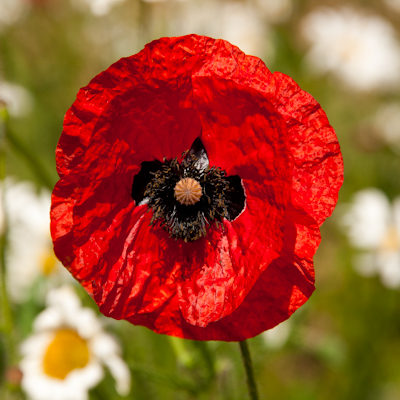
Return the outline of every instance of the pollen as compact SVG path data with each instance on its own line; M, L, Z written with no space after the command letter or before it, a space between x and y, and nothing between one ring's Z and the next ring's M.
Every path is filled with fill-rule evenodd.
M383 251L398 251L400 248L400 236L395 226L391 225L387 231L387 232L382 241L380 244L379 249Z
M43 360L43 367L44 371L48 376L62 380L71 372L76 369L85 367L89 361L89 349L86 341L77 334L74 330L68 329L61 329L56 334L53 340L48 347Z
M49 251L42 255L41 272L46 276L48 276L55 272L57 265L57 260L52 250L47 250Z
M189 205L193 205L197 203L200 199L202 195L202 190L201 186L195 179L191 178L183 178L175 185L174 192L175 197L180 204L188 206Z

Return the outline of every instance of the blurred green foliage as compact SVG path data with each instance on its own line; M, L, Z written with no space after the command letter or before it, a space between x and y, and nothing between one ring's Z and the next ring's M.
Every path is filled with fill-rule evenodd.
M340 207L322 228L322 242L315 259L317 289L307 304L293 316L290 337L282 348L271 347L261 335L249 341L261 397L276 400L394 400L400 398L400 292L383 287L378 278L362 278L353 270L351 262L354 253L338 228ZM31 1L28 13L13 25L0 30L0 79L21 85L33 95L33 109L28 115L10 120L7 150L7 174L19 180L28 180L51 189L57 179L54 156L55 148L62 129L63 116L74 100L78 89L120 57L136 53L149 41L168 34L175 15L196 0L147 3L139 0L132 0L121 3L104 16L92 15L89 10L78 11L66 0ZM300 18L321 4L337 7L342 4L358 6L387 18L400 31L399 17L385 8L382 1L294 1L291 16L286 21L270 26L272 34L264 39L272 44L274 57L262 57L272 71L280 71L289 75L305 90L312 94L322 106L339 138L345 163L345 182L340 194L340 203L348 202L356 191L369 186L380 188L391 198L399 194L400 155L385 145L366 144L358 127L384 102L400 99L399 93L358 93L338 84L331 75L315 76L303 63L307 47L298 35ZM133 379L130 399L157 400L215 399L234 400L247 398L247 390L238 345L234 343L214 342L205 343L171 338L153 333L145 328L133 326L124 321L107 321L107 327L120 342ZM31 299L21 305L13 305L14 324L13 337L16 346L31 333L33 319L44 306L35 302L35 293L33 289ZM107 375L100 385L90 392L90 399L118 399L111 376ZM23 399L24 395L17 385L8 382L2 377L0 384L6 399ZM5 371L5 339L0 344L0 374ZM80 294L85 306L96 308L90 298L82 290ZM218 23L218 18L210 16L210 23ZM11 363L19 362L17 356Z

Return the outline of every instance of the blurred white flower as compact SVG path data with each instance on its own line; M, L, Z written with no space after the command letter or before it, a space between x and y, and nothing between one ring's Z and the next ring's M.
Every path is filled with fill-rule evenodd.
M290 16L292 12L293 6L292 0L253 0L258 10L262 13L264 17L268 22L273 24L276 23L281 23L286 21Z
M29 8L29 2L26 0L0 0L0 32L5 28L14 24L20 19L28 12Z
M312 45L307 55L306 59L311 69L321 73L332 72L347 85L355 90L391 89L400 83L400 48L395 36L395 32L389 22L377 15L368 16L346 7L336 10L324 7L313 11L304 18L301 24L301 31L307 41Z
M125 0L71 0L73 6L77 9L81 11L85 11L85 10L89 9L93 15L98 16L103 16L109 13L114 6L118 4L127 1Z
M69 273L56 258L53 251L53 247L50 235L50 193L43 189L38 195L33 185L28 182L13 183L10 179L2 183L0 190L4 198L4 205L8 230L8 242L6 250L7 286L11 299L17 303L26 300L29 294L29 288L41 278L38 292L39 300L43 300L47 289L58 285L63 282L73 282L74 280Z
M273 54L272 40L269 40L270 34L269 26L265 23L257 9L249 4L238 2L229 1L225 2L219 2L207 0L199 2L194 1L190 2L182 3L180 8L174 9L169 26L171 36L179 36L194 33L211 37L217 39L223 39L238 47L247 54L270 60Z
M290 319L284 321L278 325L273 328L266 331L261 334L264 341L267 346L275 349L279 349L283 347L287 341L290 335L292 329L292 325Z
M373 121L373 124L376 132L378 132L380 139L386 144L390 146L395 150L400 151L400 103L390 103L382 106L378 109Z
M354 264L355 269L363 276L371 276L379 273L383 285L389 288L396 288L400 286L400 197L396 198L391 205L385 193L375 188L369 188L356 193L347 213L343 217L342 222L347 232L348 237L351 244L362 252L355 257Z
M33 104L33 100L32 96L28 90L23 87L19 85L3 81L0 81L0 101L4 102L10 115L14 117L21 117L26 115L30 113L32 109Z
M109 65L117 59L124 57L128 54L134 54L141 50L142 45L139 41L139 25L131 18L122 18L118 15L111 14L107 16L107 20L95 18L89 20L84 24L82 33L91 45L93 53L97 54L105 65Z
M400 14L400 0L384 0L384 3L391 9L396 12L399 12Z
M21 384L23 389L31 400L88 400L88 389L95 386L102 380L104 373L102 365L106 365L109 369L116 382L116 389L120 395L125 396L130 392L130 373L128 367L121 357L121 349L113 337L103 331L101 324L93 310L82 307L79 299L70 286L50 290L47 297L47 308L37 316L34 322L34 332L21 346L22 359L20 366L23 376Z

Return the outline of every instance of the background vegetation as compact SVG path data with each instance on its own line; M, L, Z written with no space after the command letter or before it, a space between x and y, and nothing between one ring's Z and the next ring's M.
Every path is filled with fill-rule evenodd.
M338 135L345 162L345 182L341 191L338 208L322 227L322 242L315 258L316 291L307 304L292 317L286 327L273 337L263 334L249 341L262 399L287 400L394 400L400 398L400 294L398 288L384 286L378 273L369 277L361 276L354 268L354 256L361 252L349 240L342 222L355 193L367 187L379 188L391 201L400 194L400 123L390 122L391 128L398 136L388 140L377 121L379 110L389 104L400 105L398 80L387 86L378 84L361 89L346 82L339 68L324 72L308 56L313 44L304 33L307 28L306 17L324 5L340 12L347 6L360 15L381 18L394 34L391 54L397 54L400 16L395 1L371 0L332 1L326 0L282 1L281 10L273 0L226 1L220 0L152 1L130 0L108 3L110 9L93 0L21 0L22 8L6 21L0 16L0 96L2 100L1 83L13 84L24 89L22 97L16 97L18 111L11 111L6 138L1 138L2 153L6 158L5 176L17 181L33 182L38 193L43 188L51 189L57 180L54 153L62 128L63 115L73 102L80 87L84 86L96 75L121 57L137 53L148 42L163 36L197 33L227 39L244 50L262 58L270 69L288 74L305 90L312 94L323 107ZM106 321L106 329L117 337L132 374L132 389L128 398L148 400L189 399L244 399L247 395L244 373L237 344L220 342L203 343L166 337L122 321ZM37 296L36 287L42 283L35 281L29 289L29 296L21 303L11 301L13 328L4 331L0 351L2 377L0 383L5 399L24 399L27 395L20 389L19 380L10 377L10 366L17 366L20 359L17 346L31 334L33 320L44 307L43 297ZM118 399L111 375L106 375L105 379L90 392L90 399ZM84 305L97 310L91 299L77 286L77 291ZM349 46L350 53L357 52L358 43L350 43L346 34L337 43ZM380 55L381 44L360 62L367 63ZM7 1L0 0L0 15L9 7ZM336 50L326 47L327 54ZM400 254L400 242L396 251Z

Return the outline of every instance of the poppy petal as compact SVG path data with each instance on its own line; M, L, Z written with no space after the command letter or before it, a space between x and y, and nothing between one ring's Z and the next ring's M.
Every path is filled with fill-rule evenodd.
M290 78L278 72L272 74L260 59L246 55L228 42L195 35L160 39L149 44L138 54L118 61L80 90L76 100L65 116L64 129L56 150L57 169L60 177L52 195L51 228L56 255L96 301L104 314L148 327L156 332L200 340L244 340L272 327L287 318L308 299L314 289L313 257L319 244L319 227L335 206L343 179L343 162L335 133L319 104ZM143 163L157 163L178 157L198 139L202 142L210 165L220 168L242 188L245 198L228 200L228 220L223 220L223 228L212 223L205 237L189 243L172 239L160 226L148 227L151 217L144 197L145 181L137 185Z

